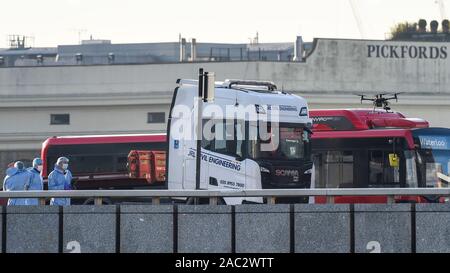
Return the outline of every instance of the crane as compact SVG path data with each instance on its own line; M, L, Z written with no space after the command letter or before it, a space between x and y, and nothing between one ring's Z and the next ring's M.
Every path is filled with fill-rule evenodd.
M365 33L363 27L362 22L357 9L356 6L356 0L349 0L349 3L351 7L353 15L355 19L358 29L359 32L362 39L366 38L365 37Z
M87 29L81 28L74 28L69 30L75 32L78 34L78 44L81 44L81 37L83 33L87 32Z
M437 0L434 2L438 4L441 18L441 21L447 18L445 9L444 0Z

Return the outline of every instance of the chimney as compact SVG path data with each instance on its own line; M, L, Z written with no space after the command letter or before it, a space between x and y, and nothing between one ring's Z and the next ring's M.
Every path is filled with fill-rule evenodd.
M192 38L191 43L191 61L195 61L197 59L196 56L197 50L196 45L197 47L196 43L196 39L194 38Z
M426 31L427 21L424 19L420 19L418 23L419 28L419 32L422 33L426 33Z
M449 20L445 19L446 20L443 20L441 24L442 32L447 33L449 33Z
M430 22L430 32L435 33L433 34L437 33L438 27L438 22L435 20L434 20Z
M180 53L179 60L180 62L184 62L186 58L186 39L184 38L182 38L180 42Z
M303 43L302 36L297 36L294 48L294 56L293 61L299 62L302 61L303 57Z

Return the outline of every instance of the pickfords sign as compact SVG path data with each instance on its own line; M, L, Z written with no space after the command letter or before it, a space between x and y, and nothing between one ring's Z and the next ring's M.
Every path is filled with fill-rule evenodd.
M446 59L448 55L447 52L447 45L437 46L426 46L404 45L373 45L369 44L367 47L367 57L372 58L381 58L402 59L406 58L417 59Z

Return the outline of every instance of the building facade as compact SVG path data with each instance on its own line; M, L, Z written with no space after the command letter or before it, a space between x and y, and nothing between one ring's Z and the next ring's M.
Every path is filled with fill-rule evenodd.
M42 143L47 137L65 135L108 134L165 132L167 116L177 78L197 78L199 67L216 73L216 80L234 79L267 80L275 82L279 88L305 97L313 108L372 107L368 104L362 105L355 94L372 94L390 92L401 92L398 103L393 103L392 108L411 116L426 118L434 126L450 127L449 42L429 42L362 40L316 39L307 52L303 50L301 58L294 58L295 43L267 44L258 48L253 44L249 54L259 54L256 59L241 57L240 52L247 52L248 47L239 45L229 59L208 58L208 45L210 56L220 48L227 48L227 44L196 44L199 51L181 58L183 51L181 46L174 43L160 49L155 45L146 53L161 56L157 61L147 58L145 62L128 62L139 57L137 48L132 58L125 62L115 62L124 56L126 49L114 54L114 62L108 62L108 58L114 50L111 44L106 51L81 51L84 48L58 49L52 62L33 63L33 58L26 62L19 59L0 68L0 176L8 163L14 160L25 159L29 160L38 155ZM172 56L172 60L161 60L165 55Z

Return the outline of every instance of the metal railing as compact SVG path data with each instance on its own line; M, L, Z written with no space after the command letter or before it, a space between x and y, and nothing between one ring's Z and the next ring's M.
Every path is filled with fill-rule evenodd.
M0 198L38 198L41 204L45 204L45 201L50 198L94 198L94 205L101 205L104 198L139 198L146 197L151 198L153 204L159 204L161 198L178 198L182 197L205 198L209 198L209 203L213 205L217 204L219 198L228 197L266 197L268 204L275 204L276 198L281 197L302 197L321 196L326 197L327 203L334 203L334 197L341 196L387 196L387 203L395 203L395 196L421 196L450 197L450 188L365 188L346 188L344 189L273 189L251 190L92 190L48 191L8 191L4 192L0 191Z

